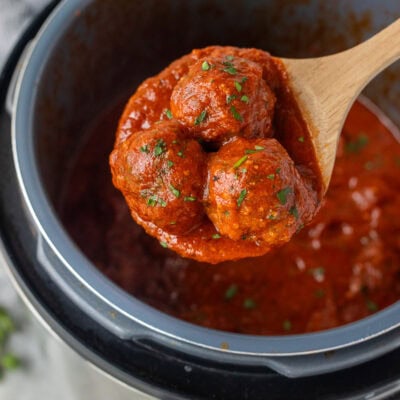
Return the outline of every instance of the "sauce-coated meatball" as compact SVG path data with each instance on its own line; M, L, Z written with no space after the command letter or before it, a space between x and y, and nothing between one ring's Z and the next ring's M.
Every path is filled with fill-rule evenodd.
M206 164L206 156L198 142L188 138L180 125L176 121L156 123L152 129L137 132L116 147L110 158L114 184L124 195L133 216L138 222L145 221L153 224L167 232L174 234L185 234L195 228L202 222L204 215L203 207L201 202Z
M208 179L205 199L207 214L219 232L234 240L248 240L263 244L278 245L288 241L293 234L308 220L310 212L315 210L315 203L309 193L292 160L288 155L285 149L274 139L254 139L250 140L239 138L221 147L210 159L208 167Z
M240 136L248 138L267 137L271 136L272 121L275 102L275 96L263 78L263 67L247 59L227 55L227 56L213 56L202 58L193 64L186 75L182 77L173 90L171 98L171 109L173 116L179 120L192 131L194 135L207 141L222 143L235 136Z

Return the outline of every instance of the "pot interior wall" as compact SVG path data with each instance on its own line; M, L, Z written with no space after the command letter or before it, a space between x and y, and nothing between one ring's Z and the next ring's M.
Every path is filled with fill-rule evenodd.
M216 44L255 47L265 49L276 55L288 57L306 57L333 53L358 43L400 15L400 7L389 1L340 1L336 2L314 1L287 1L235 0L225 1L197 0L188 2L183 0L100 0L90 2L90 7L84 7L72 22L63 36L53 44L55 48L49 60L44 60L43 77L37 91L37 102L34 124L37 159L46 190L56 209L62 190L62 185L72 160L82 142L82 129L95 120L99 112L122 96L126 98L143 79L156 73L177 57L188 52L193 48ZM367 93L400 126L400 65L396 64L379 76L368 88Z

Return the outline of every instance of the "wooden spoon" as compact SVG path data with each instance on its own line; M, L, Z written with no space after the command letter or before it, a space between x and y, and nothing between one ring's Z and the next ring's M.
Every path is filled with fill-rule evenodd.
M320 169L325 192L328 188L335 160L338 141L345 119L352 104L365 86L382 70L400 58L400 18L386 28L368 40L357 46L342 52L332 55L318 58L302 59L281 59L286 66L291 86L311 135Z

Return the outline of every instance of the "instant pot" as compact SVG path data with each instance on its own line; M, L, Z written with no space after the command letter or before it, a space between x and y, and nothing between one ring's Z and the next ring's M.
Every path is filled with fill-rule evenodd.
M50 329L86 359L122 383L159 398L170 399L383 399L400 393L400 302L362 320L334 329L310 334L278 336L254 336L229 333L196 326L171 317L143 303L116 286L97 269L69 237L59 218L57 207L71 157L79 150L81 129L117 99L128 95L143 79L156 73L174 59L194 48L215 44L262 48L282 57L306 57L333 53L359 43L400 16L400 3L380 0L301 1L233 0L67 0L52 3L30 27L14 50L1 75L0 159L1 167L1 253L15 283L27 303ZM363 93L382 109L396 125L400 127L400 66L398 62L378 76Z

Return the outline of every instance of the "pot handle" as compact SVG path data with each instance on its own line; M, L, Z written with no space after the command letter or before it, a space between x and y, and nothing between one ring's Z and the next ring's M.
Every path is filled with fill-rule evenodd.
M24 68L24 65L33 48L34 43L36 39L33 39L28 42L23 50L15 68L12 75L8 89L6 97L5 106L7 112L11 117L13 110L17 89L19 79L21 72Z

